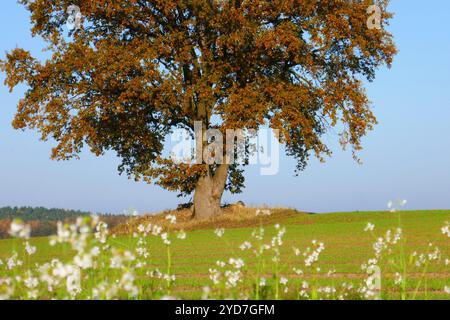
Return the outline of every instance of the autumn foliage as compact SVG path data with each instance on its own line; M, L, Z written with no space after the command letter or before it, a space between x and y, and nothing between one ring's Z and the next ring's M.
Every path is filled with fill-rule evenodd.
M378 67L391 64L396 51L391 35L384 29L392 15L387 11L388 1L306 0L229 0L54 0L21 1L31 13L33 35L41 35L47 41L52 57L45 61L36 60L28 51L18 48L8 53L1 65L7 76L6 83L11 89L24 82L28 88L20 102L13 125L18 129L30 128L38 130L44 139L52 139L58 143L51 154L54 159L65 160L75 157L86 147L99 156L112 149L123 160L119 170L133 178L155 183L167 189L185 194L198 193L194 198L197 217L216 215L224 189L240 192L244 184L242 168L235 165L175 164L163 154L164 141L175 128L182 128L193 132L195 120L201 122L204 129L257 129L266 125L279 130L289 156L297 158L299 171L304 168L310 155L321 157L331 154L321 137L332 127L340 129L340 142L356 151L361 149L361 139L377 122L363 87L363 79L373 80ZM66 28L67 8L72 4L79 6L83 19L81 28L69 33ZM381 8L381 28L368 28L368 7L375 4Z

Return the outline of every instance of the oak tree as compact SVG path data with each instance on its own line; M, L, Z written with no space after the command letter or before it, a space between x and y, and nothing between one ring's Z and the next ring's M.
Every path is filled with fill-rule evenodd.
M29 51L17 47L0 63L10 90L23 82L27 89L19 103L13 125L17 129L33 128L41 133L42 139L52 139L57 143L52 152L52 159L63 160L74 158L86 147L99 156L108 151L115 151L122 161L119 170L138 180L143 179L184 195L194 194L194 212L197 219L219 214L221 198L225 190L239 193L244 185L243 166L205 163L179 164L163 154L164 142L174 129L186 129L193 133L195 123L201 123L202 129L258 129L264 126L278 129L288 154L297 160L297 170L303 170L310 156L324 157L331 153L322 138L332 127L339 128L341 145L351 146L354 153L361 149L361 139L377 123L364 89L363 80L373 81L378 67L391 64L396 51L392 36L385 29L393 15L387 11L388 0L66 0L19 0L31 12L32 34L43 38L47 43L51 57L43 62L34 58ZM80 23L79 28L68 32L67 21ZM74 4L82 15L69 16ZM375 4L378 10L367 10Z

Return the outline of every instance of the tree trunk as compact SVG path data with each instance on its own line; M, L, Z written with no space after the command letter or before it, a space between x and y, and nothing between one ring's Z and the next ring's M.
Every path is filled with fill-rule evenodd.
M221 200L225 189L228 173L229 166L224 164L223 164L218 167L214 173L209 172L208 174L200 178L195 189L194 200L194 208L193 217L198 220L210 218L220 214L221 210Z

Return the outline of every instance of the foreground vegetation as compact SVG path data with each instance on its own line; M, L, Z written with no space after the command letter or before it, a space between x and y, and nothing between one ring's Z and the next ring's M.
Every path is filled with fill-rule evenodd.
M207 222L197 226L190 224L186 213L166 213L159 216L135 219L109 232L105 224L94 218L81 218L73 225L59 225L57 237L50 238L26 239L29 233L28 226L15 222L11 230L19 239L0 241L0 299L149 299L173 298L292 299L448 299L450 284L449 259L450 255L449 236L450 211L378 212L339 213L320 215L312 215L284 209L268 210L245 209L245 213L236 218ZM210 228L214 224L220 228Z
M38 237L49 236L55 234L57 230L57 222L62 221L68 223L74 223L78 217L84 217L91 216L92 213L83 211L59 209L56 208L50 209L42 207L2 207L0 210L0 239L10 238L10 226L12 221L18 218L31 226L31 237ZM126 215L121 215L99 214L102 220L106 222L110 227L114 227L122 223L130 217Z

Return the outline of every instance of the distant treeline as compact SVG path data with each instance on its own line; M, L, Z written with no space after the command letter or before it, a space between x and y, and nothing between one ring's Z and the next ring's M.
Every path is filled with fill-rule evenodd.
M9 238L9 230L11 222L16 219L19 219L31 225L32 233L32 237L48 236L56 233L57 223L59 221L70 223L75 221L77 217L93 215L91 214L93 213L81 211L60 209L49 209L42 207L4 207L0 209L0 239ZM126 221L130 217L124 215L98 214L97 215L112 228Z
M60 209L49 209L42 207L4 207L0 209L0 220L8 219L9 220L20 219L23 221L63 221L67 219L73 219L82 216L88 216L93 213L80 211Z

